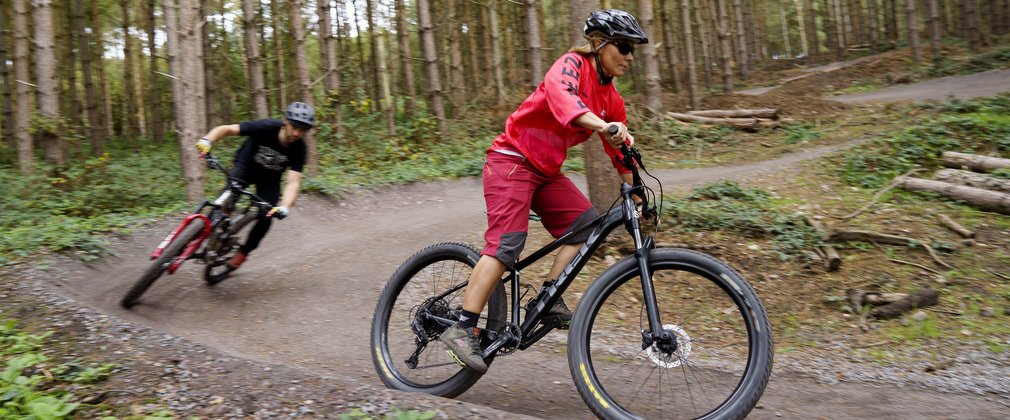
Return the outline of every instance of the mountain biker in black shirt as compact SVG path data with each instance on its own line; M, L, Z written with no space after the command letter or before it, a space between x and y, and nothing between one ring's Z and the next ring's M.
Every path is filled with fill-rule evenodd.
M307 103L293 102L287 107L283 120L273 119L264 119L219 126L212 129L195 144L202 156L209 153L214 143L226 137L237 136L248 137L235 154L231 177L241 180L242 187L252 184L256 185L256 194L275 206L260 217L252 229L245 244L241 246L238 253L227 262L228 267L234 271L242 265L252 251L256 249L270 227L273 216L286 217L298 196L307 150L303 138L314 125L314 110ZM286 169L287 176L282 196L280 183Z

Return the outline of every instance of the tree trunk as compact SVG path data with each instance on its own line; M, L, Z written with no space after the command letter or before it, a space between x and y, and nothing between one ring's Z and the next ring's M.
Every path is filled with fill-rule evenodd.
M123 62L122 75L124 84L123 95L123 111L121 115L122 127L122 135L126 136L131 142L135 148L139 148L139 128L136 117L139 110L135 98L136 89L133 71L133 44L130 40L130 30L131 24L129 6L130 0L120 0L119 4L122 17L121 26L123 33Z
M159 144L165 140L164 124L162 120L161 91L159 87L158 60L156 41L156 0L147 0L145 12L147 18L146 27L149 56L148 87L147 91L150 116L148 120L152 139ZM93 88L90 87L90 68L85 73L85 86L87 101L93 100ZM85 104L89 109L93 109L93 105ZM79 18L79 22L83 23L83 18ZM91 94L87 93L89 88L92 90ZM80 50L85 50L84 43ZM83 0L75 0L77 4ZM89 114L89 120L94 121Z
M59 25L65 24L63 33L57 33L56 45L61 49L62 56L58 61L58 73L62 74L62 78L58 80L59 90L63 90L67 94L59 93L63 97L61 115L65 116L73 127L83 127L83 107L79 97L76 64L79 61L75 52L75 43L77 34L76 27L73 21L73 0L58 0L63 3L56 8L63 11L57 13ZM58 18L65 17L65 19Z
M268 105L264 73L263 58L260 53L260 43L257 19L259 15L254 7L258 0L242 0L242 20L244 32L244 43L248 68L249 89L251 93L254 116L259 119L268 118L270 114ZM328 4L328 1L321 1L320 4Z
M906 7L907 29L909 41L914 63L917 65L921 65L921 51L918 26L918 20L916 12L916 7L915 0L906 0Z
M480 16L480 11L484 9L482 5L478 5L473 2L465 1L463 4L469 30L465 33L465 40L468 62L468 68L467 73L471 76L467 78L468 90L476 96L480 94L484 87L483 77L477 76L483 74L480 62L483 55L476 52L482 50L480 34L486 32L482 28Z
M401 67L403 75L403 88L406 101L405 108L405 113L408 118L413 116L416 106L416 90L414 72L413 58L412 53L414 49L410 46L410 41L407 22L406 10L404 6L404 0L396 0L396 29L399 46L401 63ZM471 45L470 51L472 55L476 55L476 49Z
M961 168L974 171L985 172L1003 168L1010 168L1010 159L954 152L945 151L942 156L944 166L952 168Z
M505 105L505 87L504 76L502 66L502 51L499 25L498 20L498 13L495 2L488 2L489 29L491 34L491 53L492 61L491 66L493 70L495 89L496 106L500 108Z
M706 93L712 90L712 79L711 75L712 63L709 32L708 31L708 22L704 15L701 0L693 0L693 4L695 17L694 22L695 33L700 43L700 50L702 61L702 75L705 85Z
M290 25L295 43L295 64L299 79L299 100L313 106L314 102L311 87L311 82L305 48L305 37L301 14L303 6L303 0L294 0L289 3ZM308 131L303 138L307 148L306 163L309 175L317 175L319 171L318 155L314 131Z
M678 58L678 51L676 47L676 32L672 30L673 23L666 6L667 2L661 2L661 31L663 38L664 50L666 57L668 74L671 81L674 93L679 93L682 88L682 83L680 75L680 61Z
M17 150L19 169L23 175L30 175L33 171L33 139L29 131L30 119L34 106L33 95L30 88L29 33L28 16L30 12L28 0L14 0L14 63L16 99L14 130L17 138Z
M387 128L387 135L392 136L396 135L395 117L396 109L391 90L390 73L387 67L386 48L386 31L382 30L376 40L377 49L375 54L378 67L377 79L379 80L383 103L382 108L386 114ZM372 2L377 0L368 0Z
M945 182L914 178L905 178L900 185L905 189L934 192L953 199L958 200L988 211L992 211L1004 214L1010 214L1010 194L972 187L953 184Z
M940 181L961 185L965 185L1004 193L1010 193L1010 179L998 178L977 173L958 169L943 169L934 173L934 179Z
M803 57L807 57L811 54L808 48L807 31L806 21L804 19L803 9L800 0L792 0L793 6L796 11L796 22L799 27L797 31L799 37L800 55Z
M529 60L530 62L530 85L534 87L538 86L543 80L544 73L541 37L540 32L538 2L537 0L525 0L525 20L527 32L527 43L530 50Z
M965 33L967 37L968 45L969 49L973 51L978 51L983 44L981 37L979 24L980 22L976 0L962 0L964 3L964 11L967 25L965 29Z
M897 0L884 0L885 30L887 39L891 41L896 41L899 37L898 25Z
M868 17L867 21L868 27L868 35L871 52L875 53L879 51L879 21L877 0L866 0L867 4L867 11Z
M11 70L8 64L8 60L10 59L8 46L9 44L7 20L10 15L10 2L0 3L0 85L2 85L2 101L1 105L3 110L2 119L2 127L0 127L0 133L3 137L8 150L17 150L17 144L14 127L15 119L14 103L12 94L14 89L13 83L11 77Z
M789 33L789 25L784 5L781 1L779 4L780 27L783 46L785 51L784 51L787 58L792 58L793 56Z
M742 0L732 0L736 25L736 31L737 61L740 72L741 79L746 79L750 70L749 54L747 47L747 36L745 28L746 26L743 13ZM684 29L685 39L690 40L691 38L690 30L687 28ZM692 53L685 51L685 56L689 57L688 60L693 63ZM681 5L681 14L686 13L685 4L682 0ZM688 25L687 20L682 18L682 25ZM695 110L700 107L692 105ZM693 47L688 47L688 49L693 51ZM692 67L691 63L688 67Z
M36 133L44 144L46 161L53 164L63 165L66 161L66 147L60 127L60 121L59 82L56 72L56 60L55 43L51 4L51 0L34 0L34 12L35 62L37 93L40 116L45 118L44 127L36 127Z
M429 105L431 112L436 118L438 132L447 133L446 118L443 100L443 93L439 73L437 52L433 30L430 8L428 0L418 0L419 29L421 38L421 44L427 78Z
M276 94L274 107L278 109L284 109L288 100L287 88L289 78L287 74L285 62L285 55L279 52L285 51L281 40L283 35L281 31L282 26L280 14L280 2L270 1L271 30L271 39L272 49L275 53L270 55L274 56L273 65L274 69L272 77L272 86L276 87Z
M165 0L166 16L166 28L169 33L176 33L177 45L172 46L170 37L170 57L175 63L174 69L177 73L173 82L176 95L174 102L182 171L187 187L187 198L192 202L198 201L204 198L204 168L192 143L206 132L205 94L203 66L200 12L200 0Z
M690 7L689 0L680 0L681 12L681 16L685 49L685 55L687 59L688 81L687 82L691 106L691 109L696 110L700 109L700 99L698 91L698 86L693 41L690 18ZM738 6L740 0L734 0ZM745 53L745 50L740 51Z
M927 0L929 7L929 27L931 51L934 61L940 60L941 55L941 31L939 23L939 13L938 0Z
M724 93L732 93L734 87L732 63L731 30L731 24L728 13L726 2L729 0L717 0L718 16L718 35L720 42L723 89Z
M463 60L460 41L461 31L455 0L446 1L448 15L445 27L445 35L448 45L449 67L449 95L453 108L457 112L462 108L467 96Z
M817 27L816 22L816 13L813 0L803 0L804 8L803 18L805 22L804 29L806 32L807 46L808 54L813 55L819 54L819 44Z
M832 52L833 56L837 59L841 58L843 53L839 45L839 41L837 27L834 16L834 0L824 0L823 2L822 19L825 35L827 49Z
M378 106L381 111L384 102L383 102L381 95L380 81L378 76L377 43L378 32L376 31L375 18L374 14L376 13L373 2L373 0L365 0L366 8L366 18L367 28L365 30L369 44L369 58L367 68L371 71L363 71L363 78L368 81L373 102Z
M661 79L660 74L656 47L655 46L658 40L654 28L654 17L652 0L638 0L638 20L644 31L651 42L640 46L641 58L644 62L645 80L645 105L648 110L654 114L659 114L662 110L662 89L660 83Z

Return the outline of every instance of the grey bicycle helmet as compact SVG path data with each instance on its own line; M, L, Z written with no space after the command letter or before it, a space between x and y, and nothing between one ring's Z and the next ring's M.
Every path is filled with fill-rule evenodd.
M313 108L305 102L292 102L287 108L284 115L287 120L296 124L309 127L310 128L314 126L314 118L315 114Z
M601 32L607 39L612 39L616 38L633 40L638 44L646 44L649 42L645 33L635 18L630 14L624 11L615 9L593 11L586 20L584 27L584 34L588 35L594 32Z

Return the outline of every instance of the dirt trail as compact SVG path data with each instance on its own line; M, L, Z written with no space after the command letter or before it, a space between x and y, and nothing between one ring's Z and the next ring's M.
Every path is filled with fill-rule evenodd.
M173 220L160 221L115 245L116 256L95 264L53 268L53 286L67 297L124 320L188 339L240 357L301 368L329 376L352 378L366 384L382 386L372 368L368 348L369 328L374 304L389 275L413 252L434 242L455 240L479 244L485 223L481 187L478 178L441 183L424 183L386 188L375 193L359 194L337 204L315 197L303 197L292 217L277 223L267 242L233 277L211 289L199 280L202 267L188 262L179 272L156 283L132 311L120 309L117 300L147 265L146 256L173 224ZM753 418L831 418L841 416L900 418L944 417L961 418L1000 417L1006 408L984 397L843 383L827 384L777 371ZM517 413L546 418L591 418L571 381L563 348L565 335L553 333L532 349L499 359L486 377L458 399ZM668 191L725 178L749 179L840 149L845 145L812 149L756 164L715 168L657 171ZM537 383L527 383L526 378L538 378Z

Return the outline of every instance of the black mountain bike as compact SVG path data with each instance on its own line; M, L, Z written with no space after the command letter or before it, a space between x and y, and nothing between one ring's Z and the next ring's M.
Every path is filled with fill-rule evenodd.
M233 270L225 264L239 249L241 240L248 236L249 229L261 211L268 211L273 205L243 188L239 180L230 177L226 168L214 155L209 154L205 157L208 167L221 171L225 176L226 184L218 198L212 201L206 199L164 239L150 255L153 262L130 289L120 302L123 307L129 308L136 304L139 299L163 273L173 274L185 260L194 259L205 264L204 279L211 286L224 280Z
M622 164L633 172L633 186L622 182L620 199L607 213L561 237L519 261L495 288L480 319L482 356L489 365L497 357L528 348L559 325L546 314L610 233L622 225L634 240L635 251L600 274L586 290L575 311L568 335L568 365L577 388L589 408L600 418L743 418L757 403L769 379L773 362L772 336L766 312L751 286L734 270L711 256L687 249L657 248L653 238L642 231L643 224L633 196L639 196L646 214L657 214L645 198L656 195L643 184L637 168L646 169L637 150L622 148ZM462 307L463 290L480 255L473 247L459 243L441 243L425 248L407 259L390 278L377 303L371 330L371 352L376 371L388 387L449 397L461 395L483 375L459 365L448 354L438 335L457 320ZM525 306L520 303L520 276L523 270L566 243L568 237L591 228L590 237L556 282L545 288Z

